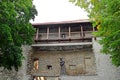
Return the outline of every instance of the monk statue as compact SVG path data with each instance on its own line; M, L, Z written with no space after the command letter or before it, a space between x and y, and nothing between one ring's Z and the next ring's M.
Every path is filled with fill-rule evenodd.
M65 61L63 61L63 58L60 58L60 67L61 65L60 75L65 75L66 73L65 65Z

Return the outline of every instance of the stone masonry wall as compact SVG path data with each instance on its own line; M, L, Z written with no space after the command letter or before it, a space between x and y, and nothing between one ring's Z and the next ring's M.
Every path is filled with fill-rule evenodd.
M111 62L109 55L107 55L100 53L100 50L102 46L100 44L99 45L97 41L100 39L98 37L96 41L93 39L93 48L96 60L97 71L97 75L93 76L60 76L60 79L63 80L120 80L120 67L118 67L118 68L112 65Z
M23 50L23 54L25 58L25 60L23 60L23 64L21 68L20 68L18 72L17 73L14 69L11 71L5 70L2 68L0 68L0 80L30 80L28 79L32 77L29 75L28 76L26 72L27 70L27 55L30 53L31 47L27 46L22 46Z
M77 76L59 76L60 80L120 80L120 67L118 67L118 68L112 65L110 60L109 55L101 54L100 52L101 46L96 42L98 41L93 40L93 48L95 56L95 61L97 69L95 70L97 70L96 75L88 76L81 75ZM31 47L27 46L23 46L23 54L24 54L26 58L23 62L23 66L22 66L17 74L14 70L9 72L10 71L4 70L2 69L4 68L0 68L0 80L32 80L31 75L27 74L27 72L26 72L28 67L27 66L28 60L27 62L28 58L27 60L28 55L31 51L30 52ZM47 80L59 80L57 79L53 79L53 77L48 77L49 79Z
M91 49L89 48L84 49L86 50L82 50L68 51L36 51L36 53L34 53L32 57L35 58L39 59L39 64L38 62L39 67L38 70L35 71L34 69L32 73L33 74L37 76L60 76L60 69L61 71L60 67L61 69L60 64L60 58L63 58L64 62L65 60L66 75L76 76L81 75L94 75L96 74L95 61L94 55ZM47 66L52 66L51 69L47 69Z

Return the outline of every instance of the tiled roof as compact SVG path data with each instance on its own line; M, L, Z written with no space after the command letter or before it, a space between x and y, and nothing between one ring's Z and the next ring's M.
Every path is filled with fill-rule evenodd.
M88 19L78 19L80 20L76 20L64 21L54 22L50 22L38 23L32 23L32 25L35 25L33 26L38 25L43 25L56 24L61 24L74 23L79 23L90 22L90 20Z

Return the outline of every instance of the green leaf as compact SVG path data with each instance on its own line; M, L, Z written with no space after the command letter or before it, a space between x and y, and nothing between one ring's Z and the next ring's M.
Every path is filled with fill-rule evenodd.
M32 0L2 0L0 3L0 67L3 67L9 69L7 70L11 70L13 66L18 72L19 67L23 66L22 65L22 60L24 59L24 55L23 57L21 46L25 44L32 44L33 40L33 36L35 31L31 24L30 24L29 20L34 19L37 14L37 12L34 5L32 4Z
M99 41L102 46L103 46L101 50L103 54L109 54L111 56L112 64L118 67L119 65L120 67L120 25L119 27L120 23L120 0L70 0L70 1L83 8L88 12L89 16L93 23L93 27L94 25L95 27L99 25L99 28L97 32L93 33L95 35L101 37L101 40ZM99 22L101 24L96 24Z

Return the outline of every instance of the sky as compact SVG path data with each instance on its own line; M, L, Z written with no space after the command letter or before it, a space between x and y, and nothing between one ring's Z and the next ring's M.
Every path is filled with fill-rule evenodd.
M33 4L35 5L38 12L38 14L35 18L34 22L32 20L31 23L38 23L48 22L52 22L67 21L73 20L84 19L88 19L87 12L86 12L82 9L80 7L76 6L70 2L68 1L70 0L33 0Z

